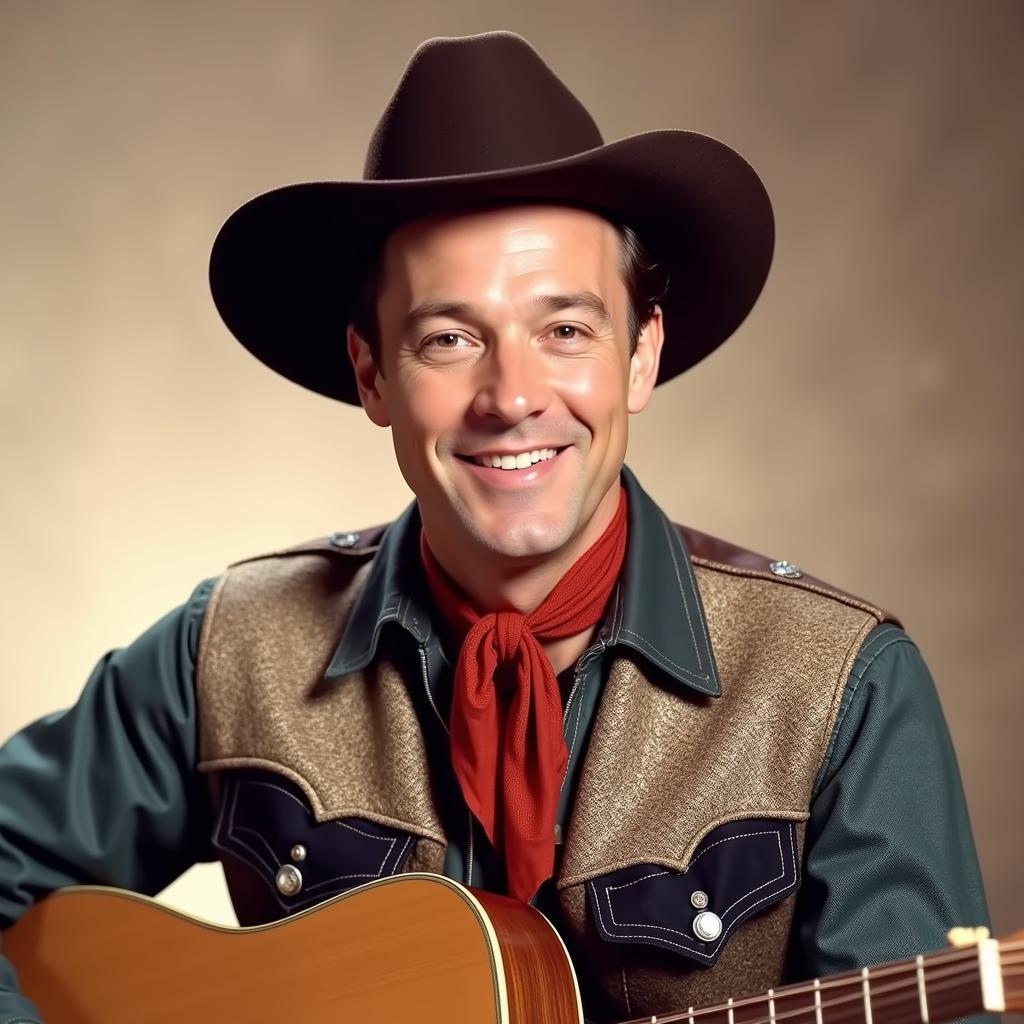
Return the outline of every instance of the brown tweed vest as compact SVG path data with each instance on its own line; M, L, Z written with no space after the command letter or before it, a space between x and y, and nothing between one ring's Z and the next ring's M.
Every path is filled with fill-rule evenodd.
M603 1021L667 1012L767 990L781 981L811 793L835 723L846 679L863 640L886 613L810 579L783 580L767 571L767 560L691 531L684 531L723 687L722 698L709 698L655 674L637 656L613 660L588 745L564 842L557 883L565 937L580 976L589 1015ZM323 542L231 566L220 580L204 622L197 673L201 770L208 772L219 815L216 840L241 923L276 918L366 880L401 870L442 871L447 837L415 693L422 687L418 663L382 648L367 670L329 682L323 677L369 569L372 546L346 552ZM716 915L720 935L701 942L693 921L704 898ZM302 872L306 887L294 894L279 873L291 859Z

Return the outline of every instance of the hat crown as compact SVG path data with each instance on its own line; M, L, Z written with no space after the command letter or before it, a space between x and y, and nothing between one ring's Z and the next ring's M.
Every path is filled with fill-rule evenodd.
M466 37L430 39L418 48L411 59L371 138L364 170L364 180L393 180L455 176L506 170L565 158L603 145L602 137L591 115L525 39L511 32L492 32Z

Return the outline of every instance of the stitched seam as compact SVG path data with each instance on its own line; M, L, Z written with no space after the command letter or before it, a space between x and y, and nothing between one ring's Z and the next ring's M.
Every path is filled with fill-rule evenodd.
M258 853L242 839L234 834L233 825L229 823L229 832L227 837L226 846L234 852L238 852L235 843L254 856L270 875L276 874L276 868L268 867ZM264 882L278 906L289 913L298 907L296 903L289 904L282 900L276 886L266 874L258 875ZM236 786L235 803L237 803L237 791L239 787Z
M617 642L619 637L623 618L624 600L622 594L621 583L616 588L616 604L613 612L612 625L612 642Z
M270 873L275 874L279 865L265 861L257 850L248 842L242 838L242 833L253 836L260 841L273 859L277 860L273 850L262 836L257 832L244 826L237 826L232 823L231 827L232 837L241 845L250 851Z
M665 938L652 939L651 937L640 934L619 934L616 938L633 938L653 944L662 944L674 946L689 954L707 960L712 960L730 933L741 921L741 915L738 915L729 925L721 937L715 950L710 953L705 953ZM763 897L747 908L747 914L761 904L786 891L791 885L787 884L780 889ZM607 931L600 905L600 900L596 900L596 904L602 927ZM795 865L795 846L792 853ZM791 845L793 844L791 832Z
M229 820L227 835L223 841L226 848L238 854L237 844L254 856L260 865L266 869L267 865L256 851L251 848L244 840L233 835L233 824L234 810L237 805L238 793L240 785L236 782L232 799L232 810ZM259 875L266 885L276 903L286 912L290 912L294 909L294 905L290 906L281 899L278 891L266 875ZM269 867L269 874L275 874L275 868Z
M620 967L622 981L625 1007L628 1015L632 1015L632 1011L629 994L625 966Z
M395 858L393 867L389 870L389 874L393 874L397 872L399 866L404 860L409 847L412 842L414 837L411 835L408 836L399 853Z
M852 707L856 696L867 672L874 663L889 647L902 643L914 647L913 642L903 633L887 640L867 661L863 668L858 671L855 667L850 673L849 696L846 706L841 708L832 731L832 736L837 738L846 717ZM828 775L835 750L835 742L830 740L827 753L816 778L814 790L815 794L819 793L819 788Z
M671 556L681 601L683 606L698 662L698 666L703 672L703 667L696 637L688 605L686 601L680 574L678 561L674 549L667 519L662 515L661 520Z
M736 906L755 893L785 878L786 871L784 855L781 842L781 831L777 831L776 836L780 861L781 870L780 874L745 894L733 902L722 914L723 918Z
M770 829L752 833L746 833L728 837L718 840L708 846L689 863L682 873L683 876L706 854L719 845L739 839L773 834L778 835L780 830L774 830ZM659 872L655 872L621 885L610 887L615 891L631 886L651 877L670 873L664 870Z
M649 936L641 934L618 934L615 938L632 938L655 944L664 944L674 946L689 954L707 960L712 960L726 940L731 931L741 922L742 915L737 915L731 923L727 926L716 947L711 953L704 953L700 951L665 938L653 939ZM779 889L754 902L744 913L748 914L756 907L782 893L795 884L795 876L794 882L785 884ZM600 899L595 901L602 928L607 932L608 930L604 920ZM790 828L790 835L792 862L795 869L795 850L794 829ZM611 902L606 889L605 895L611 914ZM685 935L678 933L685 939Z
M779 577L767 571L734 566L697 555L692 555L693 561L704 568L733 575L787 585L828 597L840 603L869 613L880 622L887 621L887 614L884 610L843 592L829 589L825 586L807 582L807 578L789 578Z
M275 886L270 885L269 880L266 880L272 891L276 902L284 909L289 912L293 912L301 908L304 904L309 903L313 893L334 882L362 878L372 879L381 877L384 865L377 874L367 873L357 873L340 876L305 887L304 891L294 897L292 903L287 903L279 897ZM413 838L411 835L406 841L403 852L407 849Z
M269 847L272 860L270 864L265 861L259 851L251 846L246 840L236 834L239 830L235 824L235 818L241 785L235 784L228 821L227 839L238 844L252 855L262 867L272 874L276 871L276 857Z
M374 649L377 635L382 626L393 619L398 613L401 606L401 598L397 605L390 605L379 612L378 617L373 629L371 631L369 640L362 652L356 660L357 662L362 661L368 657Z
M304 803L287 790L273 783L260 780L245 780L236 785L229 823L229 832L244 832L258 838L270 853L271 857L276 861L276 854L261 834L244 826L235 826L234 819L240 790L243 785L260 786L273 789L290 798L308 814L308 809ZM346 822L339 821L332 823L368 838L385 843L389 846L376 873L366 873L338 876L330 881L353 877L379 877L389 856L398 840L398 836L391 838L372 835ZM248 843L239 837L238 842L252 852L269 871L275 872L276 868L270 867ZM328 883L322 882L314 886L306 887L310 890Z
M684 561L687 575L693 593L697 596L698 605L700 604L699 589L691 560L688 556ZM663 513L662 518L664 526L670 537L670 550L672 550L672 538L686 550L679 532ZM707 631L707 625L703 615L697 615L698 620L706 648L710 654L713 662L713 653L710 638ZM710 677L712 666L709 665L707 673Z
M912 647L915 646L911 640L904 633L891 638L874 653L859 672L858 678L862 680L876 660L890 647L901 643L905 643Z
M671 665L682 673L697 679L705 681L709 678L707 674L703 674L697 673L679 664L660 651L651 642L641 635L623 627L621 632L632 636L659 657ZM698 652L698 662L701 660Z
M308 902L312 894L335 882L360 878L378 878L382 875L387 858L391 854L389 850L376 874L370 873L355 873L338 876L309 885L289 903L281 899L278 891L269 878L262 876L276 902L281 908L290 913L298 909L304 902ZM242 783L236 783L232 797L232 808L228 824L227 844L236 843L252 854L263 867L271 874L276 874L276 869L266 863L257 851L236 833L242 831L255 835L267 846L262 836L250 829L234 825L234 816ZM262 785L276 789L290 797L302 806L301 802L286 790L273 784L255 780L244 780L249 785ZM369 837L394 844L398 839L388 840L382 837L372 836L344 822L335 822ZM397 860L400 861L414 836L409 835Z
M388 843L389 847L388 853L390 853L398 837L385 837L373 835L345 821L335 821L333 824L353 831L365 837L376 841Z
M365 878L368 879L375 879L380 877L380 872L375 873L371 872L362 872L360 873L352 873L338 876L309 885L305 885L302 890L307 896L320 889L335 882L344 880Z
M782 873L742 895L720 914L723 919L738 904L758 891L785 877L785 863L780 838L781 830L768 830L763 832L750 833L724 839L712 844L695 859L693 863L715 846L737 839L768 835L775 835L779 846L780 862L782 866ZM610 899L610 892L618 891L654 877L659 877L670 873L666 871L654 872L619 886L607 886L609 912L612 922L618 927L635 927L665 931L685 936L683 932L667 926L649 924L633 921L617 921Z
M283 794L300 806L309 817L309 807L301 800L292 793L284 788L274 783L258 780L247 779L242 781L237 785L240 790L242 785L257 786L261 786L273 789Z

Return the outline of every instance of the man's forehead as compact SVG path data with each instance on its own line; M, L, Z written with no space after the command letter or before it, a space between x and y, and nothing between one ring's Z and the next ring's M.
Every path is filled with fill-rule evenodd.
M580 254L590 251L598 259L609 249L616 252L618 235L615 226L597 213L576 207L550 204L515 204L449 211L420 218L398 228L389 237L385 246L385 260L401 263L415 261L418 256L458 259L491 252L512 254L542 250Z

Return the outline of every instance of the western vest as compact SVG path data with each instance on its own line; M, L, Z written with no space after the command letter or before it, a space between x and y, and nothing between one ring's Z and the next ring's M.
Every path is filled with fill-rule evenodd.
M587 1015L602 1021L664 1013L766 991L782 982L803 849L803 827L853 662L868 633L887 613L808 578L782 579L767 571L764 559L682 527L705 618L679 624L681 629L707 629L722 683L722 697L709 697L666 677L633 652L612 658L581 770L556 878L561 930L578 971ZM272 920L380 875L413 870L442 871L448 834L466 823L444 812L454 779L444 756L443 728L423 684L425 661L412 644L382 644L367 669L333 680L324 676L370 568L374 548L338 549L325 541L236 563L220 578L203 622L196 676L201 771L208 773L217 817L215 840L241 924ZM298 851L305 888L290 895L276 874ZM702 898L713 908L720 934L700 933L696 920Z

